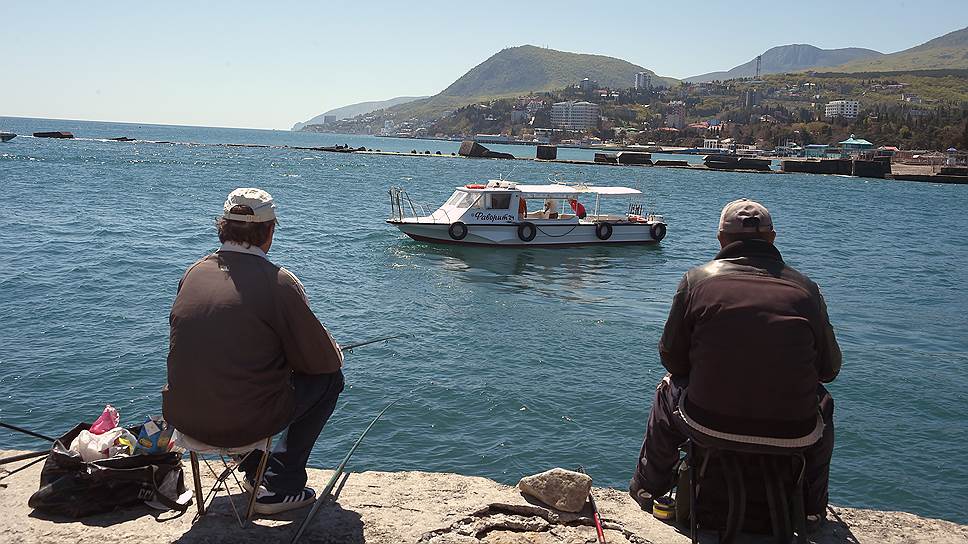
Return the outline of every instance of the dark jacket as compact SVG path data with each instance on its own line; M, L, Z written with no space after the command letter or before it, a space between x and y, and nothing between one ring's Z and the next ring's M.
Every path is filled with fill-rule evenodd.
M292 372L311 374L333 373L340 369L342 358L338 347L310 309L301 283L290 273L259 255L223 249L201 260L188 269L181 281L170 315L170 343L168 359L168 383L163 393L163 413L167 422L191 437L214 446L231 447L246 445L279 432L289 424L293 416L294 398L291 377Z
M689 383L684 407L689 416L705 426L719 431L740 434L789 438L807 435L815 427L818 405L816 389L819 382L830 382L837 376L841 365L841 353L830 324L825 303L817 285L783 262L781 255L773 245L760 239L734 242L723 249L713 261L689 270L679 284L659 347L662 363L673 376L688 376Z

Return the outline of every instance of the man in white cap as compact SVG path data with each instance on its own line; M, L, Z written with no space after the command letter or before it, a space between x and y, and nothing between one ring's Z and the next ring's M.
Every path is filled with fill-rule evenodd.
M267 260L277 223L274 202L268 192L253 188L239 188L229 194L217 226L221 249L193 264L182 277L170 316L170 343L168 359L168 383L163 392L163 412L167 422L194 440L220 447L240 447L285 431L270 459L264 486L258 490L255 511L268 515L310 504L316 498L313 490L306 487L306 464L315 442L333 411L343 385L341 350L311 310L302 284L293 274ZM249 455L241 467L251 487L261 454Z
M826 511L829 467L833 446L833 401L822 384L833 380L841 368L841 355L820 290L815 283L786 264L773 243L776 236L771 215L763 205L745 198L728 203L721 212L718 237L722 249L713 261L687 271L679 285L659 345L660 360L669 373L659 382L630 492L644 509L651 509L652 499L666 493L673 485L674 467L679 457L678 448L686 439L675 414L682 399L683 409L692 421L721 434L792 439L818 435L818 410L826 424L820 439L806 451L805 506L809 521L820 522Z

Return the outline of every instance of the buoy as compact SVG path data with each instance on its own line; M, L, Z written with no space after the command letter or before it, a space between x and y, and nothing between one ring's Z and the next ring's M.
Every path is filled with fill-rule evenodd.
M466 187L464 188L473 189L484 189L486 185L480 184L468 184L464 186Z

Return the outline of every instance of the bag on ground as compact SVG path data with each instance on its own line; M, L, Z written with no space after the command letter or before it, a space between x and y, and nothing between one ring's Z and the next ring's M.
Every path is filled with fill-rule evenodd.
M89 430L91 424L81 423L57 440L52 447L41 472L40 489L31 496L28 502L30 507L48 514L77 518L112 511L118 508L150 502L157 503L183 513L189 506L181 463L181 453L172 452L127 456L85 462L78 453L70 451L69 446L83 431ZM142 429L138 426L127 430L137 437ZM175 493L162 493L159 488L164 485L166 491L174 489Z

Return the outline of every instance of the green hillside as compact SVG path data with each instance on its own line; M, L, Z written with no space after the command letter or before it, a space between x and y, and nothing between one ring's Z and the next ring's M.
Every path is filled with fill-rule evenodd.
M835 72L870 72L913 71L947 69L968 69L968 27L934 39L912 48L872 59L851 62L829 70Z
M399 117L427 117L474 102L521 95L531 92L545 92L563 88L574 84L587 77L606 87L617 88L633 87L636 73L645 72L652 74L652 85L658 87L669 87L679 82L675 79L656 76L652 71L624 60L605 56L565 52L528 45L504 49L469 71L440 93L430 98L395 107L390 110Z

